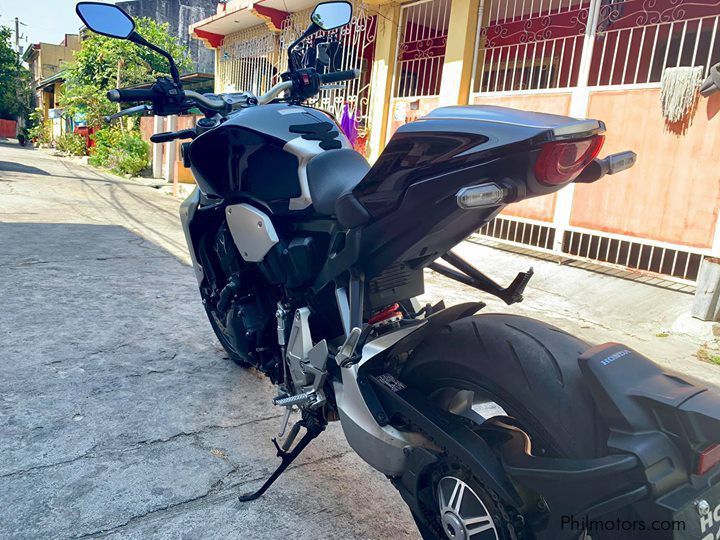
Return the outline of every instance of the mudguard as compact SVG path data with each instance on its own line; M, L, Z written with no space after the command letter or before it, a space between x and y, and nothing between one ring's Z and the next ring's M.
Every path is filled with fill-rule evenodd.
M610 450L635 455L640 461L651 497L635 506L644 519L680 520L687 525L684 531L674 531L674 538L715 538L720 532L720 520L713 519L713 508L720 508L720 465L716 465L702 475L696 473L697 460L702 452L720 443L720 390L689 380L677 374L664 371L648 359L632 349L618 343L607 343L590 349L580 356L579 364L598 408L609 428L608 446ZM704 505L709 507L709 514L703 514L700 508Z

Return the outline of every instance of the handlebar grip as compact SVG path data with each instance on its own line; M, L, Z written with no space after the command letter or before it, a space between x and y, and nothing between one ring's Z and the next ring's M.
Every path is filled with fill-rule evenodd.
M107 99L113 102L127 102L150 101L154 99L156 95L155 91L151 89L115 89L107 92Z
M360 70L356 69L351 69L353 70L348 70L333 72L321 75L320 74L320 79L322 83L331 83L343 81L352 80L360 77Z

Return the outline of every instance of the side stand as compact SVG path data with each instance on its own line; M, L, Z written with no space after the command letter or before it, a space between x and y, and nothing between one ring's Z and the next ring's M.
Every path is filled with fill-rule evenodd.
M263 495L266 490L275 482L293 461L297 458L313 439L317 437L324 430L324 426L320 425L316 420L309 418L305 425L307 430L305 434L291 451L287 452L282 449L277 442L275 437L272 441L277 451L277 456L281 458L281 463L277 468L258 490L238 496L241 502L251 501L256 499Z

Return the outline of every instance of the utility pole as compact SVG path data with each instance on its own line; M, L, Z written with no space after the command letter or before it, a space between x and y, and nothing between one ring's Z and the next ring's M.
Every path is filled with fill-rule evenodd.
M17 60L20 64L22 54L21 53L20 39L25 36L20 36L20 26L27 26L26 24L21 22L18 17L15 17L15 42L17 54Z
M20 62L21 57L20 52L20 40L19 27L20 23L18 17L15 17L15 40L17 55L17 60L19 64Z

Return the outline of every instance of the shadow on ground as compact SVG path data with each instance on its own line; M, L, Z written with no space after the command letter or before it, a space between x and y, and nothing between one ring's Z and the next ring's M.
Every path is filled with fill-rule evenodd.
M2 377L0 381L0 484L0 538L69 538L108 533L118 537L205 537L246 538L287 536L316 537L320 531L332 538L416 538L409 513L389 483L350 452L337 425L331 425L275 487L260 500L241 506L235 495L253 489L278 463L269 439L278 431L279 413L271 404L273 389L256 371L239 369L225 358L205 319L192 269L154 244L119 226L82 224L0 223L0 281L3 285L3 308L0 312Z
M46 171L37 167L26 165L19 163L3 161L0 161L0 171L15 172L20 173L42 175L48 175L50 174Z

